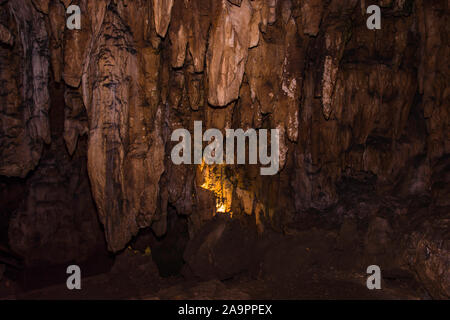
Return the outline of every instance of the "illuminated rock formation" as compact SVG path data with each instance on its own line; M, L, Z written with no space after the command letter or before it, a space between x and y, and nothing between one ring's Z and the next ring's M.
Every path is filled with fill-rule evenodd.
M158 236L166 233L168 206L188 217L192 236L217 212L232 213L233 218L251 217L262 233L266 226L281 232L301 214L314 210L323 214L337 211L345 196L342 192L350 181L358 186L368 184L372 195L381 199L395 197L407 204L414 199L426 199L429 212L450 206L448 173L450 146L448 43L448 2L444 0L382 1L382 30L371 31L366 26L365 1L347 0L170 0L78 0L72 1L0 0L0 176L25 178L38 171L34 178L49 183L41 172L48 163L42 156L44 148L56 146L69 155L86 152L91 191L110 251L119 252L143 228L151 227ZM193 129L193 121L203 121L205 129L212 128L276 128L280 130L280 173L273 177L261 177L255 166L214 166L174 165L170 160L170 133L179 128ZM49 119L49 91L61 85L65 98L62 135L67 149L63 150L62 140L52 141ZM82 13L82 30L67 30L65 12L69 4L79 5ZM429 265L420 261L414 270L424 275L448 256L448 249ZM30 225L31 215L45 216L45 211L22 209L19 214ZM37 180L28 183L26 199L37 199ZM22 252L31 251L34 245L26 239L15 247ZM448 295L448 286L435 290L435 295ZM80 136L88 138L87 147L79 146ZM74 164L67 160L60 168L73 168ZM421 247L424 242L415 238L409 242ZM21 230L19 218L13 223L15 230ZM431 283L444 281L443 273ZM67 194L67 202L77 201Z

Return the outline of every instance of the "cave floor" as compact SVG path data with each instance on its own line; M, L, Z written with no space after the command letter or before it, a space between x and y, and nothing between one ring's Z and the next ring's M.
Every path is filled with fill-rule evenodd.
M314 231L306 233L302 232L291 236L277 236L276 241L269 239L269 243L283 243L293 246L282 250L289 253L289 265L278 257L274 257L276 265L280 265L279 270L271 271L270 267L261 268L269 271L264 274L258 271L246 272L225 281L211 280L207 281L189 280L180 276L165 278L159 276L158 268L150 256L127 250L117 257L112 269L108 272L88 277L82 278L82 290L69 291L64 283L26 292L15 282L3 279L0 283L0 299L52 300L56 299L71 300L76 299L86 300L109 299L178 300L201 299L233 300L248 299L262 300L281 299L293 300L300 299L362 299L366 300L379 299L425 299L429 297L420 288L413 278L400 273L391 272L383 274L382 290L368 290L366 286L367 273L365 269L360 268L356 262L356 251L346 250L336 250L334 246L330 246L314 237ZM292 254L293 247L300 254Z
M427 297L415 287L414 283L407 279L393 279L383 282L382 290L368 290L365 285L366 275L332 270L325 275L311 270L311 273L299 274L287 284L278 284L266 279L253 279L247 276L243 276L238 279L223 281L213 280L201 282L187 281L181 277L165 278L148 277L141 280L139 284L133 281L125 274L119 275L103 274L83 279L82 290L69 291L65 285L58 285L27 292L22 292L15 283L8 282L8 288L4 281L0 288L0 299L39 300L94 300L103 299L120 300L124 299L169 300L209 299L228 300L252 299L259 300L286 299L290 300L301 299L344 299L385 300L423 299Z

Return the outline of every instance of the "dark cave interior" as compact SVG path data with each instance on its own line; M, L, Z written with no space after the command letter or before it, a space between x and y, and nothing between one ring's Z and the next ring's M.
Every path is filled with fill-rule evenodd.
M450 177L449 2L445 0L189 0L0 0L0 299L450 299ZM279 172L275 175L261 176L259 164L176 164L171 160L172 132L183 127L194 133L194 121L201 121L205 129L279 129ZM69 291L66 286L68 265L79 265L83 274L83 291ZM367 290L366 282L369 265L381 266L383 290ZM373 3L382 9L382 27L378 30L368 30L366 8ZM66 25L68 5L81 7L81 30L69 30Z

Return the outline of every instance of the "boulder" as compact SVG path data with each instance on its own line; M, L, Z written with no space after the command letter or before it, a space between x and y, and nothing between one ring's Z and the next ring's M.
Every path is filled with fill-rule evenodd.
M213 279L225 280L232 277L249 270L255 257L254 258L256 243L256 234L248 230L242 226L240 221L232 219L225 215L218 214L214 219L206 223L192 240L188 243L184 254L184 258L186 262L186 267L195 277L206 280Z

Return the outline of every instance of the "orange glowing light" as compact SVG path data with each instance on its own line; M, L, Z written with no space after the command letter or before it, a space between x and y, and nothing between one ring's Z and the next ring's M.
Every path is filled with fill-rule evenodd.
M208 165L203 162L200 167L201 174L203 179L203 182L200 187L204 189L209 190L213 192L216 198L216 213L222 213L230 215L232 217L231 207L233 191L233 187L231 183L226 179L224 172L224 165Z

